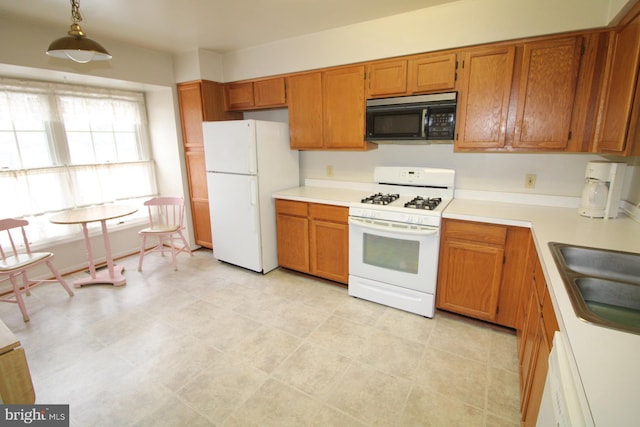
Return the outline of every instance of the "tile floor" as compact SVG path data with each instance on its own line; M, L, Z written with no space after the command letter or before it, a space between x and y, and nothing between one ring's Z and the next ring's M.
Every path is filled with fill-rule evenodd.
M442 312L429 319L347 296L346 289L278 269L264 276L215 261L208 250L198 250L191 257L179 256L179 272L174 272L168 259L155 254L145 259L144 272L137 272L137 256L123 258L128 285L118 288L99 284L79 289L71 299L58 284L44 285L26 299L32 321L24 323L15 304L0 304L0 317L22 342L27 354L38 403L70 403L71 426L307 426L515 426L519 424L519 395L516 342L514 332ZM70 283L84 272L67 277Z

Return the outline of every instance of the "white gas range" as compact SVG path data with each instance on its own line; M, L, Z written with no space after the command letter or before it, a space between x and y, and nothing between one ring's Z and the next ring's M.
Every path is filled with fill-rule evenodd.
M454 197L455 170L411 167L376 167L374 174L377 192L361 200L350 204L349 213L349 295L429 317L434 316L440 234L439 230L443 210Z

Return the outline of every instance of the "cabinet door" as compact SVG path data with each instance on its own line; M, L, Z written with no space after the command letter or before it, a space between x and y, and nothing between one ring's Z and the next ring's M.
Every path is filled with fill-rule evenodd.
M309 222L307 217L299 217L281 214L277 214L276 220L277 224L278 260L278 264L283 267L303 272L309 272Z
M505 144L506 130L515 54L515 46L498 46L494 47L476 49L462 53L461 76L459 95L455 148L466 149L491 148L502 148Z
M348 207L311 203L309 207L310 225L310 268L312 274L345 284L348 284Z
M541 331L539 328L540 322L540 308L538 299L534 288L532 285L528 290L530 298L527 310L526 321L523 330L521 347L519 351L519 361L521 397L521 410L523 409L527 395L527 389L529 377L538 348Z
M309 234L308 203L302 202L276 199L275 203L277 236L278 250L278 264L283 267L307 273L309 272Z
M310 270L312 274L338 282L348 284L348 225L340 223L312 219L310 223Z
M254 93L253 82L244 82L240 83L232 83L226 84L224 88L226 109L231 110L240 110L244 108L250 108L254 106Z
M323 144L322 95L322 74L319 72L290 76L288 79L288 95L290 144L292 149L317 149L322 148Z
M199 245L209 248L213 248L208 195L208 189L206 179L206 169L204 157L204 151L196 150L185 151L185 157L188 174L188 182L190 191L192 215L195 241Z
M368 69L368 92L369 98L405 95L407 91L407 60L397 60L395 61L388 61L369 64Z
M442 309L450 310L476 318L491 321L495 320L500 289L504 251L503 247L449 239L445 237L442 247L437 296L437 306Z
M408 64L409 69L408 88L409 92L414 93L428 92L450 90L454 89L455 85L456 63L456 54L452 53L443 55L430 55L410 60Z
M528 290L531 273L529 258L529 243L531 239L531 234L530 229L522 227L509 227L505 244L505 262L503 266L503 276L498 305L499 309L495 320L498 324L516 329L521 329L520 318L520 302L522 298L523 289Z
M596 138L596 151L606 153L631 154L632 146L627 134L630 121L634 124L640 118L639 111L640 97L636 93L636 107L633 114L634 95L638 82L638 76L640 61L640 14L613 36L610 48L606 74L601 96L601 103L599 113L599 121Z
M204 119L203 104L203 95L200 83L196 82L194 83L182 84L178 85L178 95L183 135L183 141L185 148L198 147L203 147L203 142L202 123Z
M550 352L550 345L545 338L542 329L543 329L542 320L538 317L537 336L537 343L534 356L531 361L531 368L527 384L525 387L524 399L521 407L522 427L536 426L537 419L549 365L548 360Z
M362 149L366 147L364 139L365 108L364 89L364 66L356 66L335 69L323 72L323 107L324 129L324 147L331 149Z
M566 148L570 137L572 113L576 91L582 45L582 37L572 37L563 39L524 44L522 68L518 96L514 139L513 146L527 148L561 149Z
M275 78L266 80L262 80L253 82L254 106L262 108L268 107L285 106L286 104L286 98L285 79L283 78Z

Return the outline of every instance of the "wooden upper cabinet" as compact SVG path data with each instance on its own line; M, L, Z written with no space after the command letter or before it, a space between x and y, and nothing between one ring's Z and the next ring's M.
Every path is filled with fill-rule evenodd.
M239 83L232 83L226 84L224 88L225 100L225 106L227 110L240 110L244 108L250 108L254 106L253 82L243 82Z
M255 81L253 90L254 94L254 103L255 107L262 108L276 106L286 106L286 86L284 77Z
M288 103L289 107L289 118L290 144L292 149L320 149L323 147L322 92L322 72L313 72L311 73L299 74L288 77L289 97Z
M323 84L322 97L324 129L324 147L331 149L363 149L368 146L364 140L365 126L365 87L364 82L365 66L355 66L337 68L323 72L322 82Z
M572 114L580 65L581 52L583 48L581 37L573 37L524 44L519 86L513 147L523 148L562 149L566 148L570 137Z
M596 135L595 151L605 153L612 153L628 155L640 155L640 137L638 128L640 117L640 84L638 77L640 58L640 12L639 10L633 19L614 33L610 44L604 83L601 94L601 101L599 109L599 117ZM640 5L635 8L640 9Z
M203 146L202 122L204 113L203 110L202 95L200 83L196 82L197 83L181 84L177 86L183 135L183 143L186 147Z
M225 105L227 110L246 110L286 106L286 89L284 77L260 80L225 84L224 90L225 94Z
M456 70L456 53L432 54L423 55L409 59L402 59L376 62L368 64L368 88L367 97L371 98L395 96L402 96L414 94L452 90L455 88Z
M395 60L393 61L376 62L368 65L368 98L406 95L407 91L407 60Z
M445 54L425 55L408 61L408 91L411 93L417 93L441 91L453 90L455 88L456 72L456 53Z
M368 144L364 141L365 101L364 66L353 66L293 75L288 77L288 94L290 137L291 149L335 149L360 150L368 148Z
M241 118L237 113L228 113L224 111L222 99L223 95L222 84L205 80L201 81L182 83L177 85L178 96L183 135L183 142L186 149L191 148L202 147L203 143L202 124L203 121L223 120L229 120Z
M457 132L455 144L455 149L501 148L505 146L506 131L515 55L515 46L509 45L474 49L461 54L461 80L459 84L459 92L457 122Z

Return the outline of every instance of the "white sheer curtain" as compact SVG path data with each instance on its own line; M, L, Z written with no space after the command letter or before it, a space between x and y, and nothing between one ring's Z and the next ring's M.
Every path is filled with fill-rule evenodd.
M157 193L154 165L150 155L146 126L146 110L143 94L99 88L76 86L0 78L0 195L3 201L0 205L0 218L23 217L33 222L52 213L71 208L124 201L137 202ZM48 227L43 223L39 228L46 236ZM59 233L60 228L53 227L52 233Z

